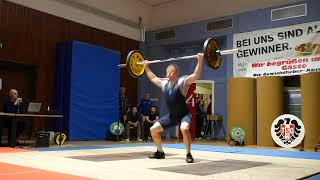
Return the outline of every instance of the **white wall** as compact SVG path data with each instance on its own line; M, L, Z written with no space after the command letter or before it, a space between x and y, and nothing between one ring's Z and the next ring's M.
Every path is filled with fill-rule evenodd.
M71 6L66 5L54 0L6 0L18 4L47 13L53 15L89 26L102 30L123 36L131 39L138 40L140 39L140 29L139 29L102 17ZM111 14L118 16L137 23L139 22L139 17L143 17L143 23L146 24L149 20L149 14L151 14L152 7L137 0L77 0L78 2L83 3L90 3L90 6L94 6L100 10L106 11Z
M148 30L154 30L164 28L201 21L231 15L256 9L269 7L277 5L287 4L289 0L239 0L197 0L199 1L191 0L177 0L170 3L156 6L152 12L152 20L148 26Z

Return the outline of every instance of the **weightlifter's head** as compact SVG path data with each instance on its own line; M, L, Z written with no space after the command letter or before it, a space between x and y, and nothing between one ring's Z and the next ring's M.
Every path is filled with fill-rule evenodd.
M170 64L167 66L166 73L166 78L170 79L169 80L169 81L176 80L179 76L180 71L179 70L178 66L175 64Z

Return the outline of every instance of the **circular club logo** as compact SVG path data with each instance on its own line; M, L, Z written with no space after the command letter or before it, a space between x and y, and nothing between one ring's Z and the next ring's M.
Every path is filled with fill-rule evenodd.
M280 116L275 119L271 126L271 134L273 139L279 146L284 147L294 147L300 144L302 141L304 137L305 133L305 129L303 124L301 120L297 117L293 115L289 114L285 114Z

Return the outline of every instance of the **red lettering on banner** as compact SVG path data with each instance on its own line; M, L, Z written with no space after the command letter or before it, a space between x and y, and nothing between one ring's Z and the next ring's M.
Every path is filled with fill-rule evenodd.
M300 69L305 68L307 67L307 64L301 64L297 65L286 65L282 66L282 68L280 69L285 70Z
M305 59L291 59L280 61L267 62L267 66L278 66L289 65L302 63L306 63L310 60L307 58L303 58Z
M262 63L256 63L252 64L252 68L262 67L266 64L264 62Z
M313 62L320 61L320 57L313 57L311 61Z
M309 62L309 59L307 58L303 58L305 59L300 59L299 58L298 63L305 63Z
M276 63L274 62L267 62L267 66L271 66Z

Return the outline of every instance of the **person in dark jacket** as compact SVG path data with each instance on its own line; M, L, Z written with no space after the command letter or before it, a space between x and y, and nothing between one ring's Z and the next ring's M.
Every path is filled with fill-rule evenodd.
M9 98L4 102L4 106L3 112L8 113L26 113L26 105L22 98L19 97L18 92L16 89L11 89L9 92ZM8 145L10 145L13 140L12 137L12 117L7 117L2 120L1 121L0 130L0 134L2 134L1 131L3 127L9 128L8 129ZM25 126L25 122L18 121L17 123L16 138L17 139L22 133ZM18 145L19 143L16 141L15 143Z

